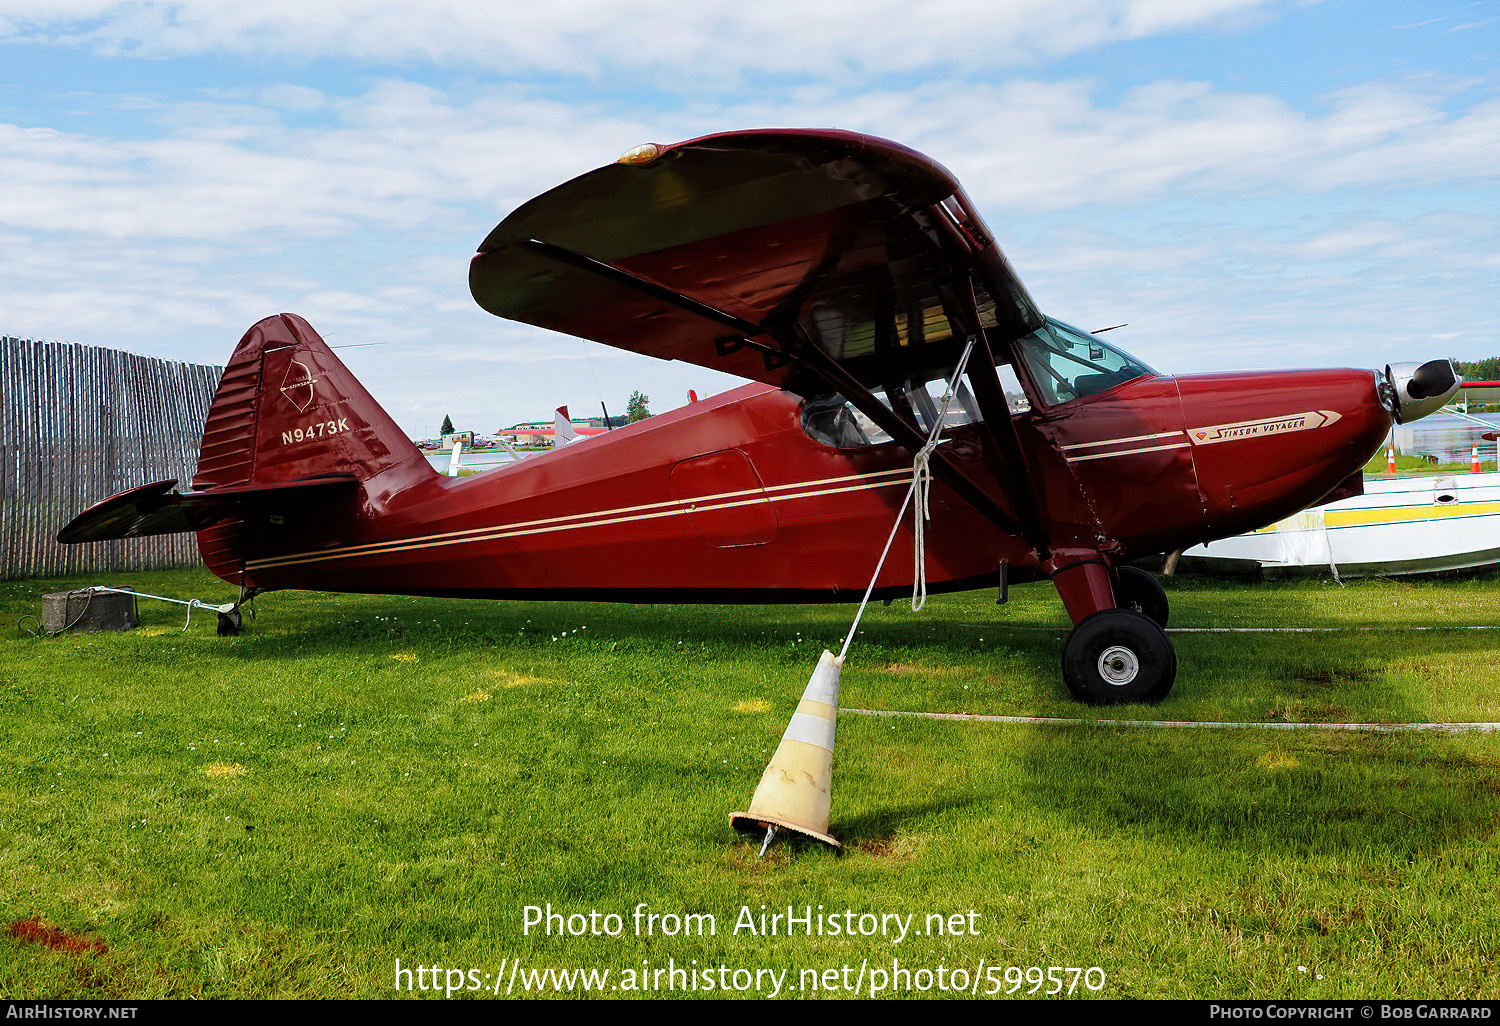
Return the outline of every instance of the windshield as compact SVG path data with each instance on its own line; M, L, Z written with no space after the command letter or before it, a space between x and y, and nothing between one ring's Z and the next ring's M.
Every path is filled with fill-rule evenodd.
M1141 376L1155 373L1150 367L1101 341L1095 336L1049 318L1042 327L1018 340L1019 348L1044 402L1053 405L1101 392Z
M1087 333L1049 318L1042 327L1018 340L1017 346L1045 405L1054 405L1101 392L1155 371L1143 363ZM947 410L942 415L943 431L980 420L978 405L966 382L961 380L952 394L947 391L952 368L938 368L923 376L926 380L908 380L896 390L895 403L886 390L871 390L884 406L913 421L924 434L932 430L947 399ZM891 442L891 437L838 393L810 399L803 406L802 421L805 432L819 443L842 449L859 449ZM1031 406L1008 362L997 367L1006 401L1013 415L1025 412Z

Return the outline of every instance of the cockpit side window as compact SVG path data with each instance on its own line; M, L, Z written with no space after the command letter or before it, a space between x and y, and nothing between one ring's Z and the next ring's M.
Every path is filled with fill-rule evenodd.
M890 436L838 393L804 402L802 417L803 426L808 435L820 443L847 450L871 447L893 441ZM967 384L961 381L951 394L947 387L952 372L951 368L923 382L907 382L900 395L910 407L923 433L929 432L941 416L944 431L980 420L978 406ZM872 393L889 409L892 405L890 398L884 390Z
M1087 333L1049 318L1042 327L1018 340L1018 347L1042 402L1050 406L1102 392L1142 376L1156 373L1149 366ZM966 381L960 380L950 395L948 385L953 368L938 368L923 376L923 380L909 380L899 388L895 408L909 409L925 435L941 417L944 431L982 419L978 407ZM890 436L839 394L833 394L804 402L802 417L803 429L817 442L844 450L868 448L893 441ZM1002 388L1013 415L1022 414L1031 407L1013 367L1004 363L998 368ZM885 391L875 391L875 396L890 409L894 404Z
M817 442L843 450L863 449L891 441L891 437L840 395L835 394L805 401L802 411L802 423L804 431ZM876 392L876 396L889 407L884 393Z
M1049 318L1042 327L1019 340L1019 348L1043 401L1052 405L1099 393L1144 375L1155 373L1150 367L1087 333Z

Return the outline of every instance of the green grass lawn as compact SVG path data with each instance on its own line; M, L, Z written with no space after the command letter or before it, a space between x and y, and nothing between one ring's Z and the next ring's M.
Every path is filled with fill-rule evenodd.
M1500 735L1009 724L840 715L831 822L845 852L778 842L763 859L726 821L747 803L823 648L837 648L853 606L659 607L468 602L295 593L265 595L242 637L216 638L212 614L141 602L144 626L128 633L37 638L19 627L49 592L98 582L49 580L0 583L0 996L7 998L434 997L683 995L871 996L1002 996L1071 985L1077 998L1499 998ZM869 612L842 676L844 708L1184 721L1351 722L1500 721L1499 631L1408 631L1399 625L1500 624L1500 577L1429 581L1169 582L1175 625L1359 627L1320 634L1177 634L1178 687L1159 707L1085 709L1068 700L1058 670L1066 619L1050 586L1018 586L998 609L991 593L936 597L915 616L901 602ZM156 594L224 601L231 589L199 571L114 578ZM823 933L765 936L743 924L787 909L810 910ZM604 979L534 978L545 970L606 972ZM528 907L550 908L563 919L527 926ZM38 940L94 942L79 952Z

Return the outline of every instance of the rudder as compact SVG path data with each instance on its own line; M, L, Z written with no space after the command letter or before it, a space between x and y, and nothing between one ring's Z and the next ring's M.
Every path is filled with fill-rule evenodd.
M226 365L206 422L194 490L206 490L233 485L268 484L338 473L351 473L364 482L410 460L425 462L421 452L367 392L304 319L285 312L260 321L246 332Z
M436 475L421 452L340 361L305 319L285 312L259 321L246 332L226 365L205 425L198 470L191 487L200 493L228 487L268 486L329 476L352 476L358 480L362 508L378 508L389 494L417 478ZM236 519L198 532L200 551L208 565L221 578L243 584L243 523Z

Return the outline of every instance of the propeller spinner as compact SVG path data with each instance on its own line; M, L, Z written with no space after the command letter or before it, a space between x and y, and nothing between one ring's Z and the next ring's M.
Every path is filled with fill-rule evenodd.
M1457 391L1461 382L1450 362L1444 358L1420 364L1410 363L1392 364L1385 367L1381 390L1382 402L1397 424L1409 423L1436 411L1448 403Z

